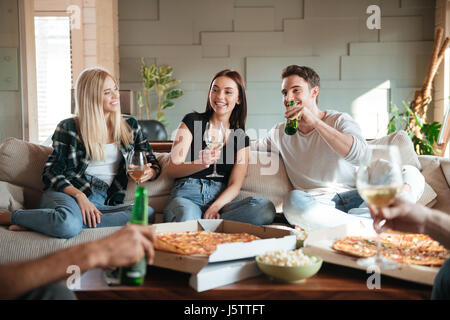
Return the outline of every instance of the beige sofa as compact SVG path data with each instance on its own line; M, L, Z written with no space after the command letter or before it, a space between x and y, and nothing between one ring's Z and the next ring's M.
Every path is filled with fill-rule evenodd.
M8 138L0 147L0 208L11 210L22 208L37 208L43 185L41 179L42 169L52 148L33 144L12 138ZM418 156L414 153L411 141L404 131L370 142L384 144L394 144L400 147L403 164L410 164L419 168L425 176L427 187L419 202L440 210L450 213L450 159L445 159L433 156ZM93 229L85 229L77 236L71 239L56 239L34 232L12 232L0 226L0 263L24 260L39 257L63 248L87 241L98 239L116 231L118 227ZM259 146L252 142L252 148L248 173L238 198L244 198L251 195L259 195L267 198L275 204L278 213L282 213L282 202L285 195L293 188L287 176L283 162L277 154L257 150ZM155 154L163 167L161 176L155 181L146 183L149 194L149 203L157 212L156 222L162 222L162 211L168 199L173 181L165 175L164 167L168 160L169 154L165 153ZM130 183L125 202L131 202L134 196L135 184Z

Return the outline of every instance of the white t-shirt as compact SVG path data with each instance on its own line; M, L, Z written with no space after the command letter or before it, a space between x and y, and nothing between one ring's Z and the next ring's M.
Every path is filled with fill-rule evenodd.
M101 161L95 160L91 160L86 170L87 174L94 176L100 179L106 183L111 186L115 176L117 175L118 168L122 155L119 149L116 144L104 144L103 147L104 147L105 159Z
M346 113L342 113L332 110L326 110L324 121L330 126L343 133L351 134L354 138L351 150L345 158L341 158L326 142L315 129L305 135L299 131L293 135L288 135L284 133L285 123L280 123L270 130L269 135L258 144L258 150L267 150L273 152L278 152L281 156L285 165L288 176L294 188L306 191L314 195L321 195L347 191L355 188L355 175L357 166L361 157L365 152L367 144L361 134L360 126Z

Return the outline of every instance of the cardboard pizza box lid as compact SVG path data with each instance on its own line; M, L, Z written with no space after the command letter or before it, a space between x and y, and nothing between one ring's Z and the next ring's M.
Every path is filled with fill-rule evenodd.
M326 229L322 229L310 232L304 243L304 247L303 252L319 256L326 262L367 271L367 268L357 264L358 257L354 257L337 252L331 247L334 242L347 236L375 236L376 234L373 228L373 223L371 219L367 219L367 221L361 221L349 224ZM392 270L380 270L381 274L405 280L429 285L433 285L434 279L440 268L434 267L407 265L399 264L399 268Z
M262 239L249 242L230 243L218 245L215 252L209 256L201 255L184 255L156 250L155 252L154 265L174 270L195 274L199 273L202 269L210 263L217 262L222 262L255 257L257 255L276 250L290 250L295 249L296 243L296 236L291 231L268 226L256 226L244 223L224 220L220 219L202 219L176 223L153 224L155 233L194 231L205 231L229 233L240 233L244 232L258 236Z

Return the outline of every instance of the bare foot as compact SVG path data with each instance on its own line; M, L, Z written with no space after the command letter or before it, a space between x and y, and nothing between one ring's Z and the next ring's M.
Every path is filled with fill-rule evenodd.
M11 223L11 213L7 211L0 210L0 225L10 225Z
M13 231L28 231L28 229L24 227L16 225L10 225L8 228L8 230Z

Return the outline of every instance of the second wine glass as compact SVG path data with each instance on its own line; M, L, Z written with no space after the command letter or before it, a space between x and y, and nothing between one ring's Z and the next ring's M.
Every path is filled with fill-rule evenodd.
M403 182L402 181L399 150L397 146L385 145L370 145L362 159L358 170L356 183L358 191L362 198L377 212L382 208L390 205L401 191ZM398 268L397 263L382 256L382 245L380 237L381 228L385 221L383 219L375 229L376 233L376 256L357 260L358 264L366 267L376 265L386 270Z
M204 140L209 150L218 150L222 148L224 144L226 135L224 127L222 123L220 123L219 128L215 128L210 122L207 122L206 127L206 129L204 133ZM217 173L216 168L216 163L214 163L214 169L212 174L205 176L208 177L225 177L222 175Z
M147 161L146 154L146 152L142 151L136 151L132 150L128 156L127 161L127 172L130 177L136 182L137 186L139 186L140 180L144 175L145 173Z

